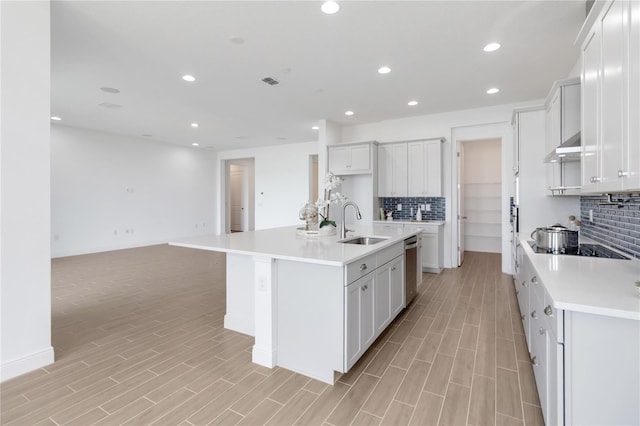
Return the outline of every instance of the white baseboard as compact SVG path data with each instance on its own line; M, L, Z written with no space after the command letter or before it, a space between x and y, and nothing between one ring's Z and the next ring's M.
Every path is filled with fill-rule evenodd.
M274 368L277 364L276 350L266 350L262 348L259 348L254 345L252 351L252 362L270 368Z
M47 348L42 350L11 361L3 362L0 366L0 383L10 379L54 363L54 350L51 345Z
M238 317L225 314L224 319L224 328L244 334L251 336L255 336L254 328L254 324L251 318L250 322L245 318Z

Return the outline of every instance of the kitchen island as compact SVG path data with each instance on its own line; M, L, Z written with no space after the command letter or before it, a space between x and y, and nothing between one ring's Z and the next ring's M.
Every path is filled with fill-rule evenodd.
M374 224L366 226L357 226L346 240L354 236L380 237L380 242L369 245L343 243L338 236L307 237L296 235L296 226L222 235L201 236L169 243L172 245L227 253L226 266L226 312L224 320L225 328L254 336L255 342L252 353L253 362L269 367L280 366L331 384L343 373L347 372L379 335L405 306L404 281L404 239L421 234L421 229L409 228L387 228Z

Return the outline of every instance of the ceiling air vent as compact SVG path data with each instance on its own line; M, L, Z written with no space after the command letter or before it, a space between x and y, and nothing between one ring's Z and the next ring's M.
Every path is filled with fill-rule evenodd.
M111 109L116 109L124 107L121 105L108 102L104 102L97 105L99 106Z
M262 79L262 81L270 85L276 85L280 82L270 77L266 77Z

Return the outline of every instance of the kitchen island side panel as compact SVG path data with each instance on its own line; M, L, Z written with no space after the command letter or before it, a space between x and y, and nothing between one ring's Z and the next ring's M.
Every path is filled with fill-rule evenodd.
M224 319L224 328L253 336L255 335L255 304L254 283L255 279L254 274L254 260L252 256L242 255L227 253L226 258L226 311Z
M278 311L277 324L277 364L283 367L328 383L334 383L334 371L342 371L343 367L344 342L343 307L343 267L338 267L281 260L277 260L278 295L277 300Z

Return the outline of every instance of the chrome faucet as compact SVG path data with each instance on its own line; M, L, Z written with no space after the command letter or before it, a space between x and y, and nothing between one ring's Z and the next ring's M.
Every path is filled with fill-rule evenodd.
M356 214L357 219L361 221L362 217L359 208L356 203L355 203L351 201L348 201L343 204L342 208L341 223L341 237L342 239L346 238L346 236L347 232L352 231L354 230L351 230L347 229L345 223L345 217L346 207L350 205L354 207Z

